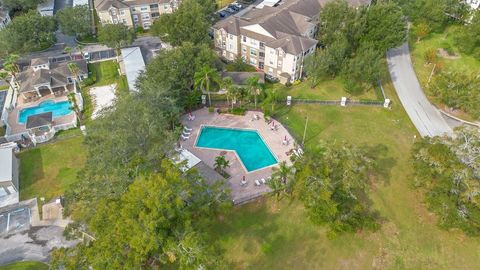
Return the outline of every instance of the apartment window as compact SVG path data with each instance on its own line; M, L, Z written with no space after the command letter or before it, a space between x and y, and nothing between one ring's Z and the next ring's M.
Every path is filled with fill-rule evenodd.
M255 56L257 56L257 51L254 49L250 48L250 55Z
M143 27L146 29L150 28L151 24L148 22L147 22L143 24Z
M230 41L231 40L233 40L233 35L229 34Z
M254 58L250 58L250 64L252 65L256 65L257 63L256 59Z
M264 63L263 62L259 62L259 68L263 70L264 68Z
M148 13L146 14L142 14L142 20L149 20L150 19L150 15Z
M143 11L147 11L148 9L148 7L141 7L140 10Z
M270 60L269 63L271 65L273 65L274 64L272 60Z
M126 19L122 19L122 22L123 24L127 24L127 20Z
M134 12L137 10L135 9L137 8L133 7L130 9Z
M138 15L133 15L133 18L134 22L138 22Z
M259 48L264 48L265 44L262 42L260 42L259 46L261 47Z
M229 49L232 50L233 50L233 45L231 44L229 44Z
M242 48L242 52L245 53L246 53L246 47L243 46Z
M120 15L125 15L125 10L120 10Z
M169 9L170 7L170 5L168 4L164 4L164 9Z
M259 52L259 56L261 57L265 57L265 53L263 52Z
M243 36L243 42L246 42L246 36Z
M113 23L115 24L119 22L118 21L117 19L113 19Z
M158 8L158 4L151 4L150 7L152 9Z
M116 15L116 10L112 9L111 12L112 15Z
M156 18L160 16L161 15L157 12L153 12L152 14L151 12L151 17L154 18Z

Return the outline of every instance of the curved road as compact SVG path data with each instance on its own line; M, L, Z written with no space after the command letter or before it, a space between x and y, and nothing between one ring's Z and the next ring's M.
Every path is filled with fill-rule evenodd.
M451 136L453 131L441 114L427 99L422 89L414 71L410 56L409 47L407 43L397 48L391 49L387 52L387 58L389 70L396 91L406 111L422 137L430 137L446 135Z

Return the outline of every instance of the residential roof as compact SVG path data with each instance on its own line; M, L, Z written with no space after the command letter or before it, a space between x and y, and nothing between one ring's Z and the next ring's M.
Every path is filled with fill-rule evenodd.
M310 31L315 27L316 21L316 17L320 12L321 7L330 0L285 0L281 1L269 0L263 2L256 6L248 8L242 15L232 16L224 20L218 22L212 27L215 29L224 29L226 32L236 36L243 35L264 42L273 46L280 47L287 53L296 54L300 53L302 48L310 48L318 42L308 37ZM357 6L363 4L369 4L371 0L347 0L352 5ZM286 44L291 41L292 44Z
M0 182L11 181L12 181L13 173L13 152L12 148L6 148L0 147Z
M259 83L265 83L265 76L264 72L223 72L221 77L231 77L235 85L245 85L245 81L249 78L254 76L258 76L259 78Z
M40 65L49 64L49 62L48 58L33 58L30 63L31 66L35 66Z
M140 74L145 68L145 64L141 50L139 47L133 47L121 49L121 54L123 58L123 63L125 67L125 70L130 91L138 92L138 91L135 85L137 79Z
M41 127L50 125L51 124L53 119L53 115L52 112L45 112L47 113L43 113L29 116L27 119L26 128L29 129Z
M20 73L17 77L17 79L20 83L19 93L22 93L35 91L34 86L39 85L45 84L49 84L53 88L63 86L69 84L68 78L74 76L68 67L68 63L76 63L79 69L79 74L88 74L88 69L86 60L75 60L73 61L49 64L49 69L39 69L35 71L30 67L26 70ZM31 63L34 65L34 63L44 63L39 59L33 59Z
M112 7L119 9L125 8L129 8L129 5L120 0L96 0L98 1L94 1L95 5L95 9L98 11L106 11Z

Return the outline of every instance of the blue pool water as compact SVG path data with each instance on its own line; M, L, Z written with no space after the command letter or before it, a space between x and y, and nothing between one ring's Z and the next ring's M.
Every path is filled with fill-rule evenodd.
M56 102L52 100L47 100L34 107L26 108L20 111L18 122L22 124L26 123L27 119L29 116L47 112L52 112L53 118L64 116L69 114L72 112L71 105L69 101Z
M248 172L252 171L276 164L278 162L265 143L256 131L248 130L234 129L213 127L203 126L196 144L197 147L201 147L236 151L237 155L238 155Z

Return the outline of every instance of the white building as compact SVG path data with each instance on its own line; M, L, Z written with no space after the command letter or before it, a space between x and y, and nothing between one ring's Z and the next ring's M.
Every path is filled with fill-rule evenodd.
M0 207L2 207L13 204L19 202L19 163L18 159L14 156L14 150L16 147L16 143L8 143L0 145Z

